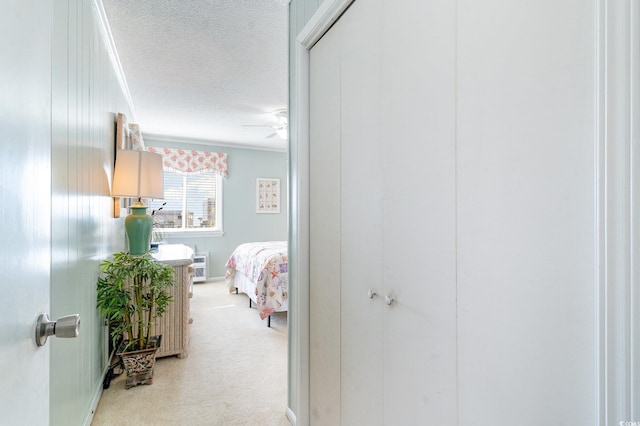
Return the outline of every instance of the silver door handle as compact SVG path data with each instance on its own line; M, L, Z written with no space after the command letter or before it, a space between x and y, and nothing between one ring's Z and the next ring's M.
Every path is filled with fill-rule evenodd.
M376 291L372 289L369 289L368 292L368 296L370 299L374 299L372 298L377 295Z
M65 316L57 319L57 321L50 321L47 313L43 313L39 317L37 321L35 333L35 338L37 346L42 346L46 343L48 336L54 336L62 338L74 338L79 335L80 319L80 315L76 314Z
M395 298L392 296L389 295L385 297L385 303L388 305L390 305L395 302Z

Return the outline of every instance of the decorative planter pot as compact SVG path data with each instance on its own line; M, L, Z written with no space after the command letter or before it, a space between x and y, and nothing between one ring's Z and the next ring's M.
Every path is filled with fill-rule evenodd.
M122 348L126 347L128 341L123 341L117 353L121 358L124 364L124 368L127 374L127 379L124 387L127 389L140 384L153 384L153 370L155 363L156 355L161 343L161 336L151 336L151 343L152 347L146 349L136 350L130 350L122 352Z

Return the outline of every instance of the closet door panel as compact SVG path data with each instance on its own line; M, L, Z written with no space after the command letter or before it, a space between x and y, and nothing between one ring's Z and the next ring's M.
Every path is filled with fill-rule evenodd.
M426 0L419 2L385 2L383 52L384 57L383 132L385 143L384 232L384 268L385 292L397 300L390 306L385 306L384 351L385 424L424 424L443 425L456 424L456 356L455 217L455 52L454 34L455 4L449 1Z
M340 374L341 274L340 225L341 221L340 186L341 179L340 136L340 66L339 31L331 30L311 49L310 62L311 85L310 91L310 319L310 425L340 425Z
M384 174L383 165L383 141L380 133L382 124L380 76L381 72L380 29L380 0L355 1L338 22L341 39L341 165L342 305L342 425L383 425L383 352L382 341L384 318L382 301L379 296L369 299L368 292L371 288L382 294L383 283L382 266L384 262L382 242L382 227Z
M525 426L572 424L593 424L596 417L596 278L595 157L595 39L596 13L593 2L543 0L531 3L463 0L459 2L458 77L459 268L459 325L460 425L518 424Z

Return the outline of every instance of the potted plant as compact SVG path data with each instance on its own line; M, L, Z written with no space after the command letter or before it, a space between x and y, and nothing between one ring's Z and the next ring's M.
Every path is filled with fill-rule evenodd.
M104 260L100 266L102 274L97 280L97 304L101 314L106 316L110 324L110 332L114 346L124 362L127 378L126 388L140 384L151 384L156 352L160 346L161 336L152 336L152 329L156 318L162 316L172 299L167 289L174 284L172 267L155 261L149 252L142 255L135 255L121 252L114 254L113 260Z

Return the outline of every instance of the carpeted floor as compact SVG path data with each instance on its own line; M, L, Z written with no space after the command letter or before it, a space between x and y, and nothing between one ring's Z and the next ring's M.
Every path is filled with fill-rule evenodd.
M287 401L287 313L272 314L271 329L259 317L255 308L250 310L247 295L229 294L224 281L194 284L194 293L191 303L192 324L189 356L183 360L175 357L161 358L156 362L153 385L142 385L124 390L124 374L112 381L110 387L104 391L91 425L258 425L267 426L290 425L285 416Z

